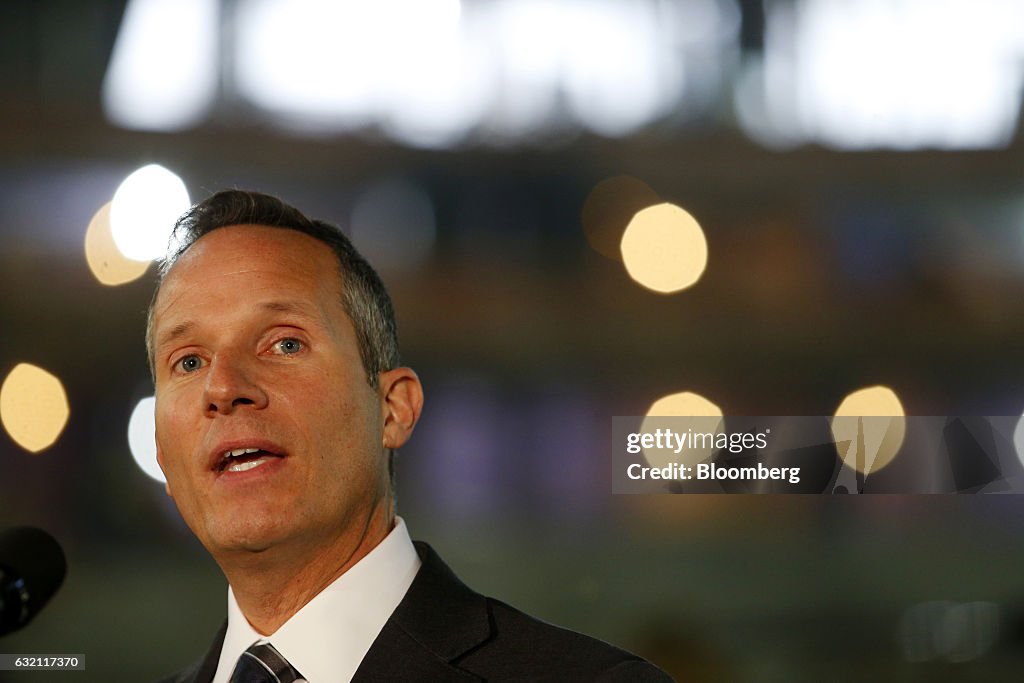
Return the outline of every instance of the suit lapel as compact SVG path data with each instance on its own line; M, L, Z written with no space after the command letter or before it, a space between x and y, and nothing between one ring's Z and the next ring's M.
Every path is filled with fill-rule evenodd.
M486 599L465 586L427 544L416 542L422 565L407 593L367 653L351 683L375 683L379 681L438 681L465 682L480 681L478 677L459 668L451 663L490 638L492 631Z
M181 679L183 683L210 683L216 671L227 628L227 621L225 620L216 635L211 647L201 661L197 663L197 666L187 672Z

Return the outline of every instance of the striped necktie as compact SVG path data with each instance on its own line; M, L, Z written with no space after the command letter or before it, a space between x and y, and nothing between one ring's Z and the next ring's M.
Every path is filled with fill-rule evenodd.
M231 675L229 683L300 683L305 681L301 674L269 643L258 643L249 647L240 657Z

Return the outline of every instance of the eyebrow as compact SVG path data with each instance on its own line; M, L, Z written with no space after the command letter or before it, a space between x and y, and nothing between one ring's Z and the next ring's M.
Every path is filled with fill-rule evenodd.
M261 303L256 308L266 311L286 313L292 313L305 316L313 316L309 306L298 302L274 300ZM194 321L185 321L175 325L165 332L160 334L154 348L161 348L181 337L186 335L197 326Z
M268 301L259 305L258 308L269 311L301 314L310 315L310 310L308 306L297 302L287 301Z
M196 326L194 322L189 321L180 323L174 326L169 330L160 334L153 349L159 349L167 345L173 341L185 335Z

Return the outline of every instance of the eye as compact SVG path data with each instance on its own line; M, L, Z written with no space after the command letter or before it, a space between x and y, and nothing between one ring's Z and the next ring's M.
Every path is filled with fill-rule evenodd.
M303 343L295 338L286 338L275 343L274 350L283 355L294 355L301 351L303 347Z
M200 357L194 354L190 354L182 358L177 362L177 366L185 373L192 373L202 367L202 361Z

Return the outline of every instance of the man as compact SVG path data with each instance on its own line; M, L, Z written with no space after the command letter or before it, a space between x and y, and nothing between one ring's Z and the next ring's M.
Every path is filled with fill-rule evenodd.
M392 304L378 276L340 231L266 195L226 190L193 207L174 227L178 246L161 267L161 281L150 308L146 339L156 388L156 433L158 460L184 520L218 563L229 581L228 618L204 659L171 680L203 682L301 680L322 683L341 681L666 681L668 677L643 660L596 640L539 622L500 602L476 594L461 583L426 544L412 544L403 521L395 515L391 470L392 453L408 440L420 414L424 394L416 373L400 365Z

